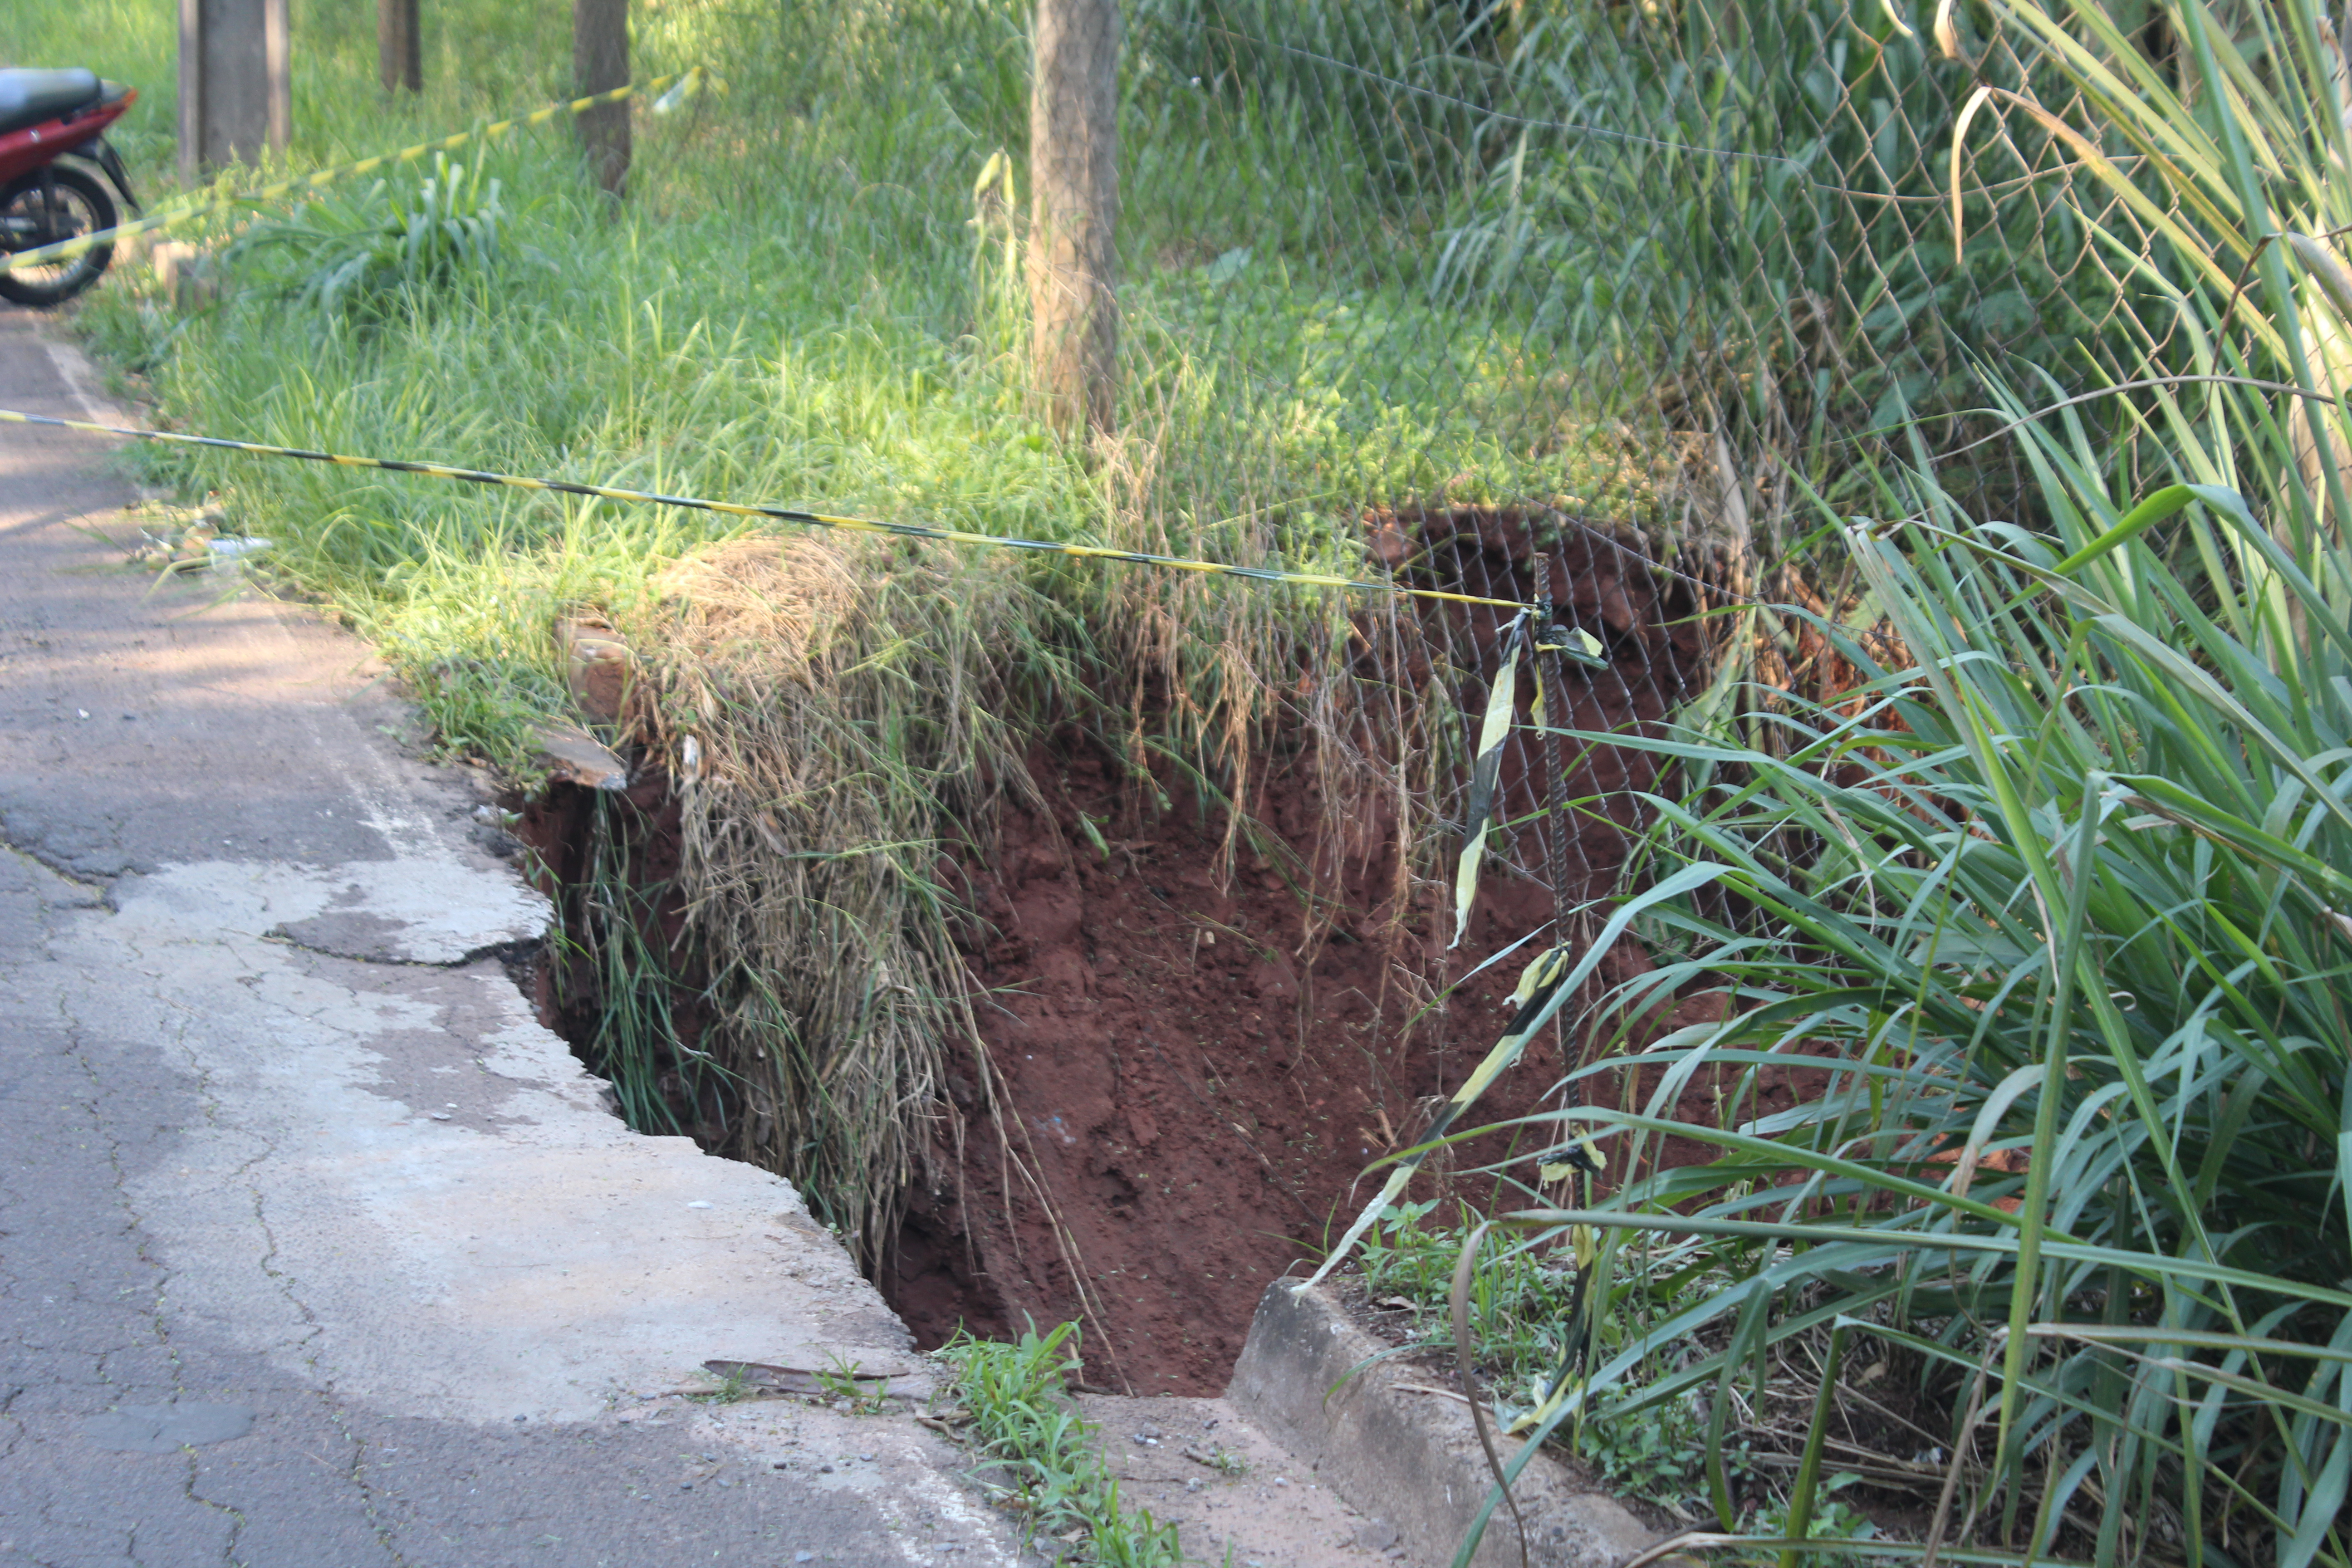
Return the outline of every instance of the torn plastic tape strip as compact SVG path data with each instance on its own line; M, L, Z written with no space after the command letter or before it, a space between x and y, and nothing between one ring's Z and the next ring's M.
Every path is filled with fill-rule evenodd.
M536 126L562 114L577 114L642 93L651 94L668 84L707 72L698 65L678 75L660 77L564 102L465 132L244 192L210 199L195 198L126 224L27 250L0 255L0 270L69 258L131 236L164 228L247 204L271 201L462 146L470 141L497 139L518 128Z
M134 429L0 409L0 422L33 425L160 442L403 473L515 489L558 492L626 502L674 507L833 529L1149 565L1278 584L1402 595L1438 601L1524 610L1517 602L1453 592L1360 580L1332 574L1291 572L1081 544L975 533L925 525L859 519L765 505L724 501L520 476L399 459L383 459L173 432Z

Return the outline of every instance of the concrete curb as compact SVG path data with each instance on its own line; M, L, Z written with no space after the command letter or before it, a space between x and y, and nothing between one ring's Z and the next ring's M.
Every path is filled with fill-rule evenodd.
M1262 1299L1225 1396L1247 1417L1315 1468L1322 1482L1354 1506L1393 1525L1412 1562L1449 1564L1493 1485L1468 1412L1459 1401L1401 1387L1417 1380L1385 1363L1349 1374L1388 1347L1354 1324L1328 1286L1299 1293L1293 1281L1276 1281ZM1527 1523L1529 1561L1537 1568L1608 1568L1653 1543L1653 1534L1612 1498L1589 1490L1563 1466L1539 1453L1512 1488ZM1498 1508L1474 1557L1475 1568L1518 1568L1521 1548L1507 1510Z

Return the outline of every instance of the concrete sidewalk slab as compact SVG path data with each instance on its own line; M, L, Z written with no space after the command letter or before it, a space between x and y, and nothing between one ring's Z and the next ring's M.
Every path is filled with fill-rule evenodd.
M905 1375L916 1371L907 1332L785 1182L751 1166L707 1157L686 1137L640 1137L616 1120L565 1045L538 1024L498 963L390 968L308 952L263 933L341 891L350 913L371 869L412 870L407 861L315 870L246 863L184 865L116 884L112 913L73 920L52 944L67 1004L87 1027L168 1044L201 1087L204 1121L184 1131L166 1164L131 1186L148 1235L177 1262L175 1297L184 1310L222 1322L242 1347L336 1368L337 1389L402 1415L586 1420L630 1395L677 1385L713 1356L820 1366L836 1355ZM459 953L492 931L465 926L506 912L490 896L432 913L417 888L464 886L445 866L438 879L419 879L384 922ZM72 976L111 973L123 983L75 996ZM258 1223L270 1237L269 1268L240 1239Z

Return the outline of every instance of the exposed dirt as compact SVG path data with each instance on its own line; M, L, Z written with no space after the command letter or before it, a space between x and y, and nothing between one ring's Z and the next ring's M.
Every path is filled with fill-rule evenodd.
M1009 812L992 864L967 863L975 906L997 934L970 954L975 978L992 996L982 1029L1011 1111L1003 1131L1041 1180L1034 1186L1003 1159L976 1073L955 1086L968 1119L956 1180L916 1196L901 1248L878 1282L925 1343L939 1342L962 1320L984 1332L1087 1315L1089 1375L1144 1393L1214 1393L1223 1387L1267 1280L1316 1256L1369 1195L1363 1167L1414 1131L1494 1043L1517 963L1462 981L1465 971L1550 918L1550 889L1528 879L1492 875L1458 954L1442 952L1451 918L1430 885L1391 923L1393 847L1345 869L1332 939L1312 946L1303 904L1275 864L1245 856L1228 883L1215 878L1223 829L1163 778L1177 808L1155 816L1109 757L1071 736L1030 762L1050 810ZM1575 535L1554 554L1553 590L1611 646L1612 669L1568 677L1573 724L1602 731L1661 719L1698 655L1684 586L1609 536ZM1531 593L1526 526L1507 514L1460 512L1407 520L1430 546L1430 575L1498 597ZM1654 776L1646 756L1604 748L1571 776L1570 795L1608 797L1608 814L1585 823L1570 855L1580 899L1605 891L1622 862L1636 791ZM1263 820L1305 858L1312 856L1319 805L1307 757L1276 763L1255 792ZM1489 1119L1532 1110L1565 1068L1547 1037L1479 1109ZM1515 747L1502 784L1512 810L1535 803L1528 755ZM1646 960L1630 942L1603 963L1604 983L1635 973ZM1431 975L1462 982L1447 1000L1412 1020ZM1465 628L1490 657L1500 617L1473 611ZM1457 1169L1503 1152L1475 1144L1454 1157ZM1108 854L1092 845L1080 816L1099 825ZM1492 1196L1490 1180L1461 1188L1475 1202ZM1087 1300L1067 1265L1071 1252L1083 1264Z
M1323 889L1340 907L1318 941L1282 864L1243 851L1229 878L1219 878L1225 829L1172 777L1146 788L1075 731L1039 745L1028 760L1045 807L1007 810L996 843L965 854L960 869L982 921L967 949L999 1102L974 1056L961 1056L950 1083L961 1126L941 1125L937 1186L914 1194L900 1244L877 1281L928 1347L965 1323L986 1334L1083 1317L1089 1379L1144 1394L1221 1393L1266 1281L1318 1254L1370 1192L1359 1180L1368 1162L1410 1138L1494 1042L1518 960L1463 980L1469 968L1550 919L1551 889L1496 865L1457 953L1443 952L1451 920L1432 883L1397 907L1394 838ZM1653 567L1630 539L1573 529L1551 552L1552 595L1608 646L1611 669L1570 674L1565 684L1576 728L1617 731L1662 720L1702 662L1689 584ZM1527 521L1510 513L1471 510L1376 517L1376 540L1405 572L1499 597L1524 600L1532 591ZM1595 800L1571 847L1572 898L1601 896L1612 885L1654 762L1630 749L1595 748L1572 773L1570 795ZM1252 795L1261 821L1307 864L1316 864L1321 806L1308 754L1274 756ZM520 829L560 883L576 883L590 838L590 792L560 785L527 810ZM635 879L651 886L676 866L676 815L656 777L614 801ZM1442 679L1446 663L1491 668L1502 612L1452 610L1407 679ZM552 1024L583 1046L593 1035L593 980L555 955L540 999ZM1478 1110L1487 1120L1532 1110L1565 1067L1548 1035ZM1515 742L1501 782L1507 812L1536 804L1531 752ZM1602 984L1640 972L1647 958L1630 942L1604 960ZM707 1133L711 1114L673 1077L673 1112ZM672 997L680 1040L698 1028L689 974ZM674 934L675 910L646 910L647 933ZM1712 1086L1700 1086L1685 1114L1715 1120ZM1457 1171L1504 1152L1474 1144L1452 1158ZM1445 1001L1423 1009L1432 980L1461 981ZM1458 1190L1482 1205L1496 1192L1486 1178ZM1413 1190L1426 1196L1448 1179L1433 1170ZM1518 846L1520 864L1540 866L1531 838Z

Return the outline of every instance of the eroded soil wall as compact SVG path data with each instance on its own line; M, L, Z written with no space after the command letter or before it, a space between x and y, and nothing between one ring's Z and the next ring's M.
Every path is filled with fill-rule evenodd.
M1492 870L1459 950L1444 952L1452 916L1433 882L1399 910L1392 823L1366 837L1389 847L1343 869L1337 921L1319 944L1281 866L1243 851L1229 879L1218 876L1225 828L1164 777L1176 810L1154 814L1112 759L1070 736L1029 760L1047 808L1008 812L996 856L965 868L992 936L968 955L983 991L982 1041L1005 1089L1001 1126L971 1080L957 1089L969 1117L954 1179L919 1195L882 1288L928 1343L966 1321L990 1332L1087 1315L1092 1375L1148 1393L1221 1391L1267 1281L1318 1257L1372 1192L1365 1165L1416 1131L1495 1042L1519 966L1511 961L1467 980L1465 972L1551 917L1549 887ZM1572 724L1597 731L1654 722L1669 710L1699 662L1690 593L1617 535L1575 533L1552 554L1554 594L1610 647L1610 670L1568 677ZM1406 517L1430 577L1496 597L1524 599L1533 591L1525 522L1507 514L1465 511ZM1622 866L1637 792L1655 776L1645 754L1602 747L1571 771L1569 795L1599 802L1574 832L1571 899L1605 896ZM1275 761L1252 793L1261 818L1306 863L1318 855L1317 773L1302 748ZM1549 1034L1481 1108L1481 1121L1531 1110L1565 1070ZM1450 626L1456 662L1491 672L1501 615L1471 611ZM1524 812L1537 800L1531 752L1515 744L1502 783L1507 809ZM1630 947L1603 964L1604 984L1644 961ZM1503 1152L1493 1140L1456 1153L1457 1170ZM998 1152L1000 1131L1039 1177L1034 1184ZM1493 1179L1461 1181L1460 1194L1482 1205L1495 1194ZM1081 815L1104 826L1108 855L1091 845ZM1438 976L1458 983L1446 1001L1425 1006Z
M1552 890L1496 866L1455 953L1436 884L1425 883L1399 909L1393 824L1372 823L1379 849L1339 871L1327 930L1314 931L1285 866L1317 864L1324 808L1305 744L1273 752L1251 795L1259 819L1296 857L1295 864L1242 849L1225 870L1226 826L1171 776L1144 788L1093 742L1073 731L1038 743L1027 762L1042 805L1008 807L993 844L966 850L959 868L977 917L965 952L981 1004L982 1040L957 1052L935 1151L937 1177L912 1194L904 1233L877 1281L928 1345L966 1324L986 1334L1082 1317L1092 1379L1145 1394L1220 1392L1267 1281L1315 1256L1370 1195L1364 1165L1413 1134L1495 1041L1518 963L1461 978L1476 963L1550 919ZM1700 666L1694 594L1619 535L1575 531L1551 552L1554 595L1608 646L1611 669L1568 677L1573 725L1598 731L1657 722ZM1389 520L1425 546L1418 569L1477 593L1517 600L1531 593L1527 526L1511 514L1462 510ZM1570 855L1574 900L1610 892L1654 763L1644 752L1603 746L1582 755L1568 791L1585 801ZM559 881L577 884L585 850L586 792L561 785L529 810L523 828ZM675 816L656 779L631 790L633 869L651 883L675 869ZM1500 614L1473 610L1433 629L1434 653L1409 679L1491 668ZM558 953L541 1005L576 1043L593 1034L596 977ZM1565 1067L1549 1034L1480 1110L1481 1121L1534 1109ZM1507 809L1536 804L1531 751L1515 742L1502 780ZM674 1109L708 1142L719 1142L714 1111L679 1090ZM1646 962L1630 943L1603 963L1603 984ZM697 1026L690 976L674 999L681 1036ZM1456 1172L1503 1152L1500 1143L1457 1152ZM1493 1179L1457 1178L1463 1197L1491 1202ZM674 932L675 910L648 907L647 930ZM1444 1002L1429 1005L1438 980L1461 982ZM1442 1171L1415 1185L1426 1196L1447 1178Z

